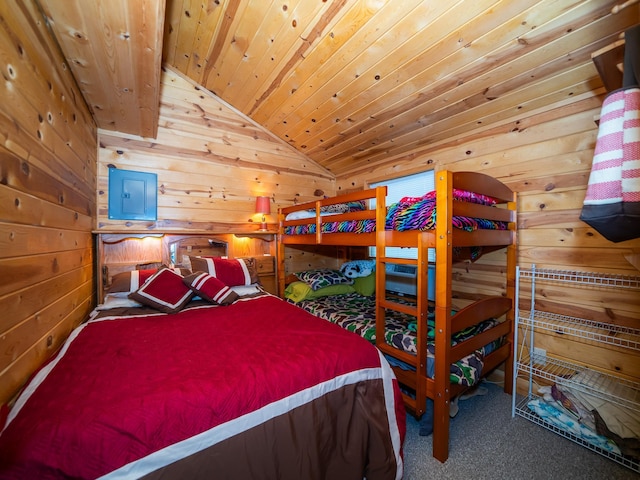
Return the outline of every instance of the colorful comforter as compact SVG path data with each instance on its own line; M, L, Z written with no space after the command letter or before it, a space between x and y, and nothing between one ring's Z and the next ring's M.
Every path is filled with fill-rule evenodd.
M343 295L336 295L298 302L296 305L317 316L336 324L349 331L356 333L374 344L376 339L375 324L375 298L362 296L356 293ZM416 321L415 317L396 311L387 311L385 338L386 342L395 347L409 353L416 354ZM451 365L450 378L452 383L470 386L480 381L484 356L490 354L498 345L494 342ZM435 335L435 314L431 310L428 315L427 376L433 377L435 365L435 346L433 342ZM454 334L452 341L453 346L496 325L498 321L491 319ZM387 358L394 365L407 368L406 364L401 364L395 359ZM402 298L393 300L402 302Z
M385 229L399 231L416 230L423 231L435 229L436 219L436 192L432 191L420 197L407 197L389 207L387 211ZM376 223L374 219L367 219L337 222L322 222L321 227L322 233L370 233L376 231ZM507 223L477 218L458 216L453 216L452 221L454 228L470 231L481 229L494 229L503 230L509 227ZM453 194L454 200L486 205L495 205L496 201L489 197L465 191L454 189ZM316 234L316 224L308 224L285 227L285 234L290 235Z
M386 361L370 343L271 295L237 301L230 306L194 305L174 314L152 313L142 307L137 315L118 316L108 311L75 329L57 356L39 371L15 404L0 437L0 478L9 478L245 478L343 478L398 479L402 477L402 446L405 430L404 408L393 372Z

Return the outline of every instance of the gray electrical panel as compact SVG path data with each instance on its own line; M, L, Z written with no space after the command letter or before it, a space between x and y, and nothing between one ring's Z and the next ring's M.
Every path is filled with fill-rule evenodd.
M109 168L109 182L108 219L139 220L157 220L157 174L141 172Z

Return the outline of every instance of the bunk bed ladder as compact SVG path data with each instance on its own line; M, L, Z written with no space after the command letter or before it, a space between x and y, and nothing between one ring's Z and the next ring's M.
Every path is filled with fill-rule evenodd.
M426 411L427 368L426 364L427 352L428 279L428 251L426 234L419 234L421 239L419 243L417 259L396 258L386 257L386 240L385 235L378 236L376 266L376 289L379 293L376 297L376 345L384 354L411 366L414 370L409 370L393 367L399 382L415 391L415 397L403 391L403 399L407 407L418 417ZM386 276L386 263L413 265L417 265L417 291L415 304L407 304L394 301L385 294ZM401 312L416 317L417 333L417 351L415 356L394 347L385 341L386 317L386 310Z

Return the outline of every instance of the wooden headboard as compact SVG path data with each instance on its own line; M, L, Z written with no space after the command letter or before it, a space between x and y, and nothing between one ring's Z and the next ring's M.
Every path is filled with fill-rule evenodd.
M145 268L156 268L160 265L172 265L186 268L190 268L189 256L221 256L233 258L247 257L266 258L261 263L264 274L274 275L275 267L270 270L269 265L274 263L272 257L272 237L240 238L232 234L207 235L203 234L185 234L141 233L137 234L101 233L97 235L98 287L98 303L102 302L106 291L114 275L122 272Z

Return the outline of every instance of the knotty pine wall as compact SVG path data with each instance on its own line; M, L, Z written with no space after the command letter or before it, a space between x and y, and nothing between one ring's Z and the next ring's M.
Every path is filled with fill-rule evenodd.
M170 68L164 68L161 76L160 115L157 138L148 139L99 130L97 233L118 232L186 232L224 235L229 244L229 256L276 255L277 212L279 207L318 199L325 195L335 195L334 176L213 95ZM108 176L110 167L158 174L158 221L132 221L112 220L108 219ZM265 218L271 235L257 235L252 239L231 234L257 233L262 215L255 214L255 197L265 195L271 197L271 214ZM325 258L310 252L293 252L293 257L302 256L305 263L326 262Z
M473 135L451 138L438 144L414 151L410 156L398 159L388 167L363 171L351 177L337 179L338 192L361 188L370 182L427 169L461 171L480 171L496 177L518 192L518 264L523 267L547 268L633 275L640 275L640 239L617 243L610 242L579 219L588 181L597 134L596 119L599 115L604 95L603 89L574 97L571 91L551 109L524 116L515 115L498 127L477 130ZM617 290L560 288L547 286L538 291L536 304L539 309L562 314L636 328L640 328L640 299L636 292ZM547 350L548 354L594 366L605 372L620 375L636 382L640 381L640 356L622 348L585 345L560 334L543 334L537 336L538 346ZM456 298L453 303L460 306L485 294L504 293L504 284L496 280L504 264L505 250L488 254L476 263L461 263L454 267L453 287ZM521 307L529 309L530 283L523 287Z
M519 264L637 274L631 263L640 253L640 240L611 244L578 219L588 177L597 129L593 119L599 112L603 94L560 92L556 108L521 117L516 113L499 126L448 139L394 159L390 166L368 169L336 181L332 175L286 147L230 107L167 68L163 71L159 133L154 140L102 131L98 132L32 1L16 2L0 2L0 51L3 56L0 113L0 192L3 206L0 215L0 337L0 402L5 402L31 371L54 351L72 327L84 319L92 306L95 281L91 232L179 231L223 233L256 231L258 217L252 214L256 194L272 197L271 231L275 230L276 207L365 186L368 182L428 169L481 170L498 177L519 192ZM156 172L160 178L158 222L121 222L107 220L108 164L119 168ZM640 315L639 298L587 294L571 291L547 293L544 301L550 309L559 308L638 327ZM495 279L503 260L499 251L476 263L457 265L454 282L458 297L465 301L503 288ZM604 367L634 377L629 360L608 351L586 351L580 354L586 360L595 355ZM548 353L561 352L566 345L554 338L548 342ZM297 265L312 265L312 255L304 251Z
M116 231L198 231L222 233L254 232L259 228L260 216L255 214L255 197L264 195L271 197L271 215L267 216L268 229L274 233L277 229L277 207L314 200L335 193L335 177L208 92L168 67L162 72L158 136L153 140L100 130L99 134L97 230L101 232ZM158 218L156 222L108 220L108 169L110 165L122 169L156 173L158 177Z
M0 87L0 276L0 404L7 402L33 371L59 347L71 330L85 319L93 307L95 285L92 229L96 212L96 182L97 134L94 122L33 1L0 2L0 48L2 81Z

